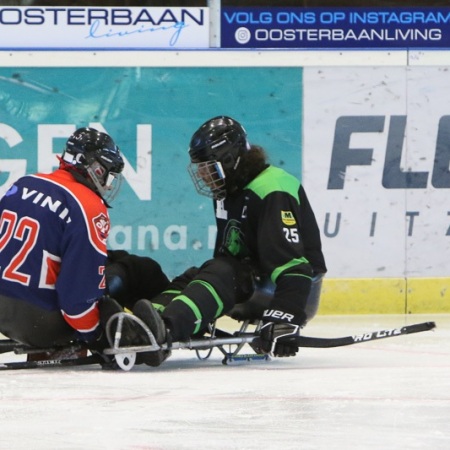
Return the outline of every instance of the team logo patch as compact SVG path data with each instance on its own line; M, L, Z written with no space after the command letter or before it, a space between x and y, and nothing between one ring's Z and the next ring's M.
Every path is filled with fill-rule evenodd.
M292 212L290 211L281 211L281 218L283 223L288 226L291 226L296 224L296 221Z
M94 228L100 241L105 242L109 234L110 228L110 223L109 219L105 214L101 213L101 214L97 216L92 219L93 220Z

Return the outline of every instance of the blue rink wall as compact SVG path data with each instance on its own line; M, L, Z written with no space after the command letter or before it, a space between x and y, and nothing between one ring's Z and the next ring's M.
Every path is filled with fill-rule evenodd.
M265 147L270 154L271 161L297 176L301 174L302 68L244 68L155 68L127 67L123 68L29 67L0 68L0 123L4 124L0 138L0 186L4 191L12 179L26 172L49 171L58 163L55 155L61 152L67 135L77 127L88 125L104 128L116 141L128 161L124 184L110 211L112 226L109 242L110 247L152 257L159 261L169 276L175 276L191 265L200 264L211 256L215 233L211 200L197 194L186 169L189 161L187 149L193 132L206 120L217 115L231 115L246 127L250 140ZM13 160L22 162L21 168L15 167L14 177L4 167ZM22 140L12 145L8 135L14 130Z

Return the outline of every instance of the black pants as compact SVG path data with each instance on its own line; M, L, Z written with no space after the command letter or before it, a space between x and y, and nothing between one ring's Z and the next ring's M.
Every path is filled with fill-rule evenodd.
M163 271L159 263L151 258L138 256L121 250L119 251L108 251L108 259L106 265L106 275L107 293L117 301L121 306L132 310L135 303L141 299L150 299L165 290L169 284L169 280Z
M74 340L75 336L75 330L67 324L60 311L48 311L22 300L0 295L0 332L7 337L23 344L35 347L49 347L57 345L64 345Z
M199 268L190 268L185 273L174 279L163 293L151 299L155 306L163 309L162 316L170 329L172 337L175 341L187 339L194 335L201 334L213 320L228 313L234 305L247 299L253 292L253 281L250 270L246 265L231 257L218 257L207 261Z

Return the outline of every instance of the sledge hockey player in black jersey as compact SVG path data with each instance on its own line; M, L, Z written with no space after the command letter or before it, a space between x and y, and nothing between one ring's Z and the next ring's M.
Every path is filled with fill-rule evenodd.
M111 315L124 310L119 304L105 295L107 287L124 306L132 307L131 302L141 295L149 298L162 290L169 282L157 263L149 258L142 258L122 252L107 252L106 242L110 228L108 204L118 192L124 163L120 150L109 135L91 128L79 128L68 138L58 169L49 174L40 173L22 177L14 183L0 201L0 332L13 340L31 347L50 348L76 342L82 342L99 351L108 344L102 333L104 324ZM138 275L146 271L146 283L140 283L140 292L134 292L129 286L126 302L116 277L128 271ZM137 334L130 329L129 343L137 342ZM134 279L129 275L128 279L131 284Z
M327 269L321 247L320 234L315 217L300 181L285 171L268 163L264 150L258 146L249 144L246 132L240 123L230 117L219 116L206 121L192 136L189 149L190 163L188 169L198 192L213 198L217 227L217 236L213 258L207 261L199 268L193 267L174 279L165 291L152 299L138 301L133 309L134 314L146 322L159 344L185 340L202 334L215 319L226 314L238 319L244 319L251 311L260 308L255 300L259 297L269 299L261 313L263 321L261 332L262 351L275 356L293 356L299 351L295 339L301 329L317 312L321 280ZM144 353L144 361L149 365L158 366L170 355L169 350Z

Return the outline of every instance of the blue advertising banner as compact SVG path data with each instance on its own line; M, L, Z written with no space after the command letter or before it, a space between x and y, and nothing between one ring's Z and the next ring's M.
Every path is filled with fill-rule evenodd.
M199 264L211 257L215 236L214 215L211 199L198 195L187 172L189 142L192 135L203 122L217 115L230 115L246 126L250 141L266 148L272 162L300 177L301 171L302 103L302 68L223 68L162 68L120 67L12 68L0 68L0 197L14 180L27 173L51 171L55 168L68 136L78 127L88 125L110 134L122 150L126 161L123 186L110 211L112 225L109 247L152 257L159 261L170 276L175 276L190 266Z
M316 8L242 8L224 7L221 13L221 48L341 48L354 49L387 48L450 48L450 8L336 8L330 9Z

